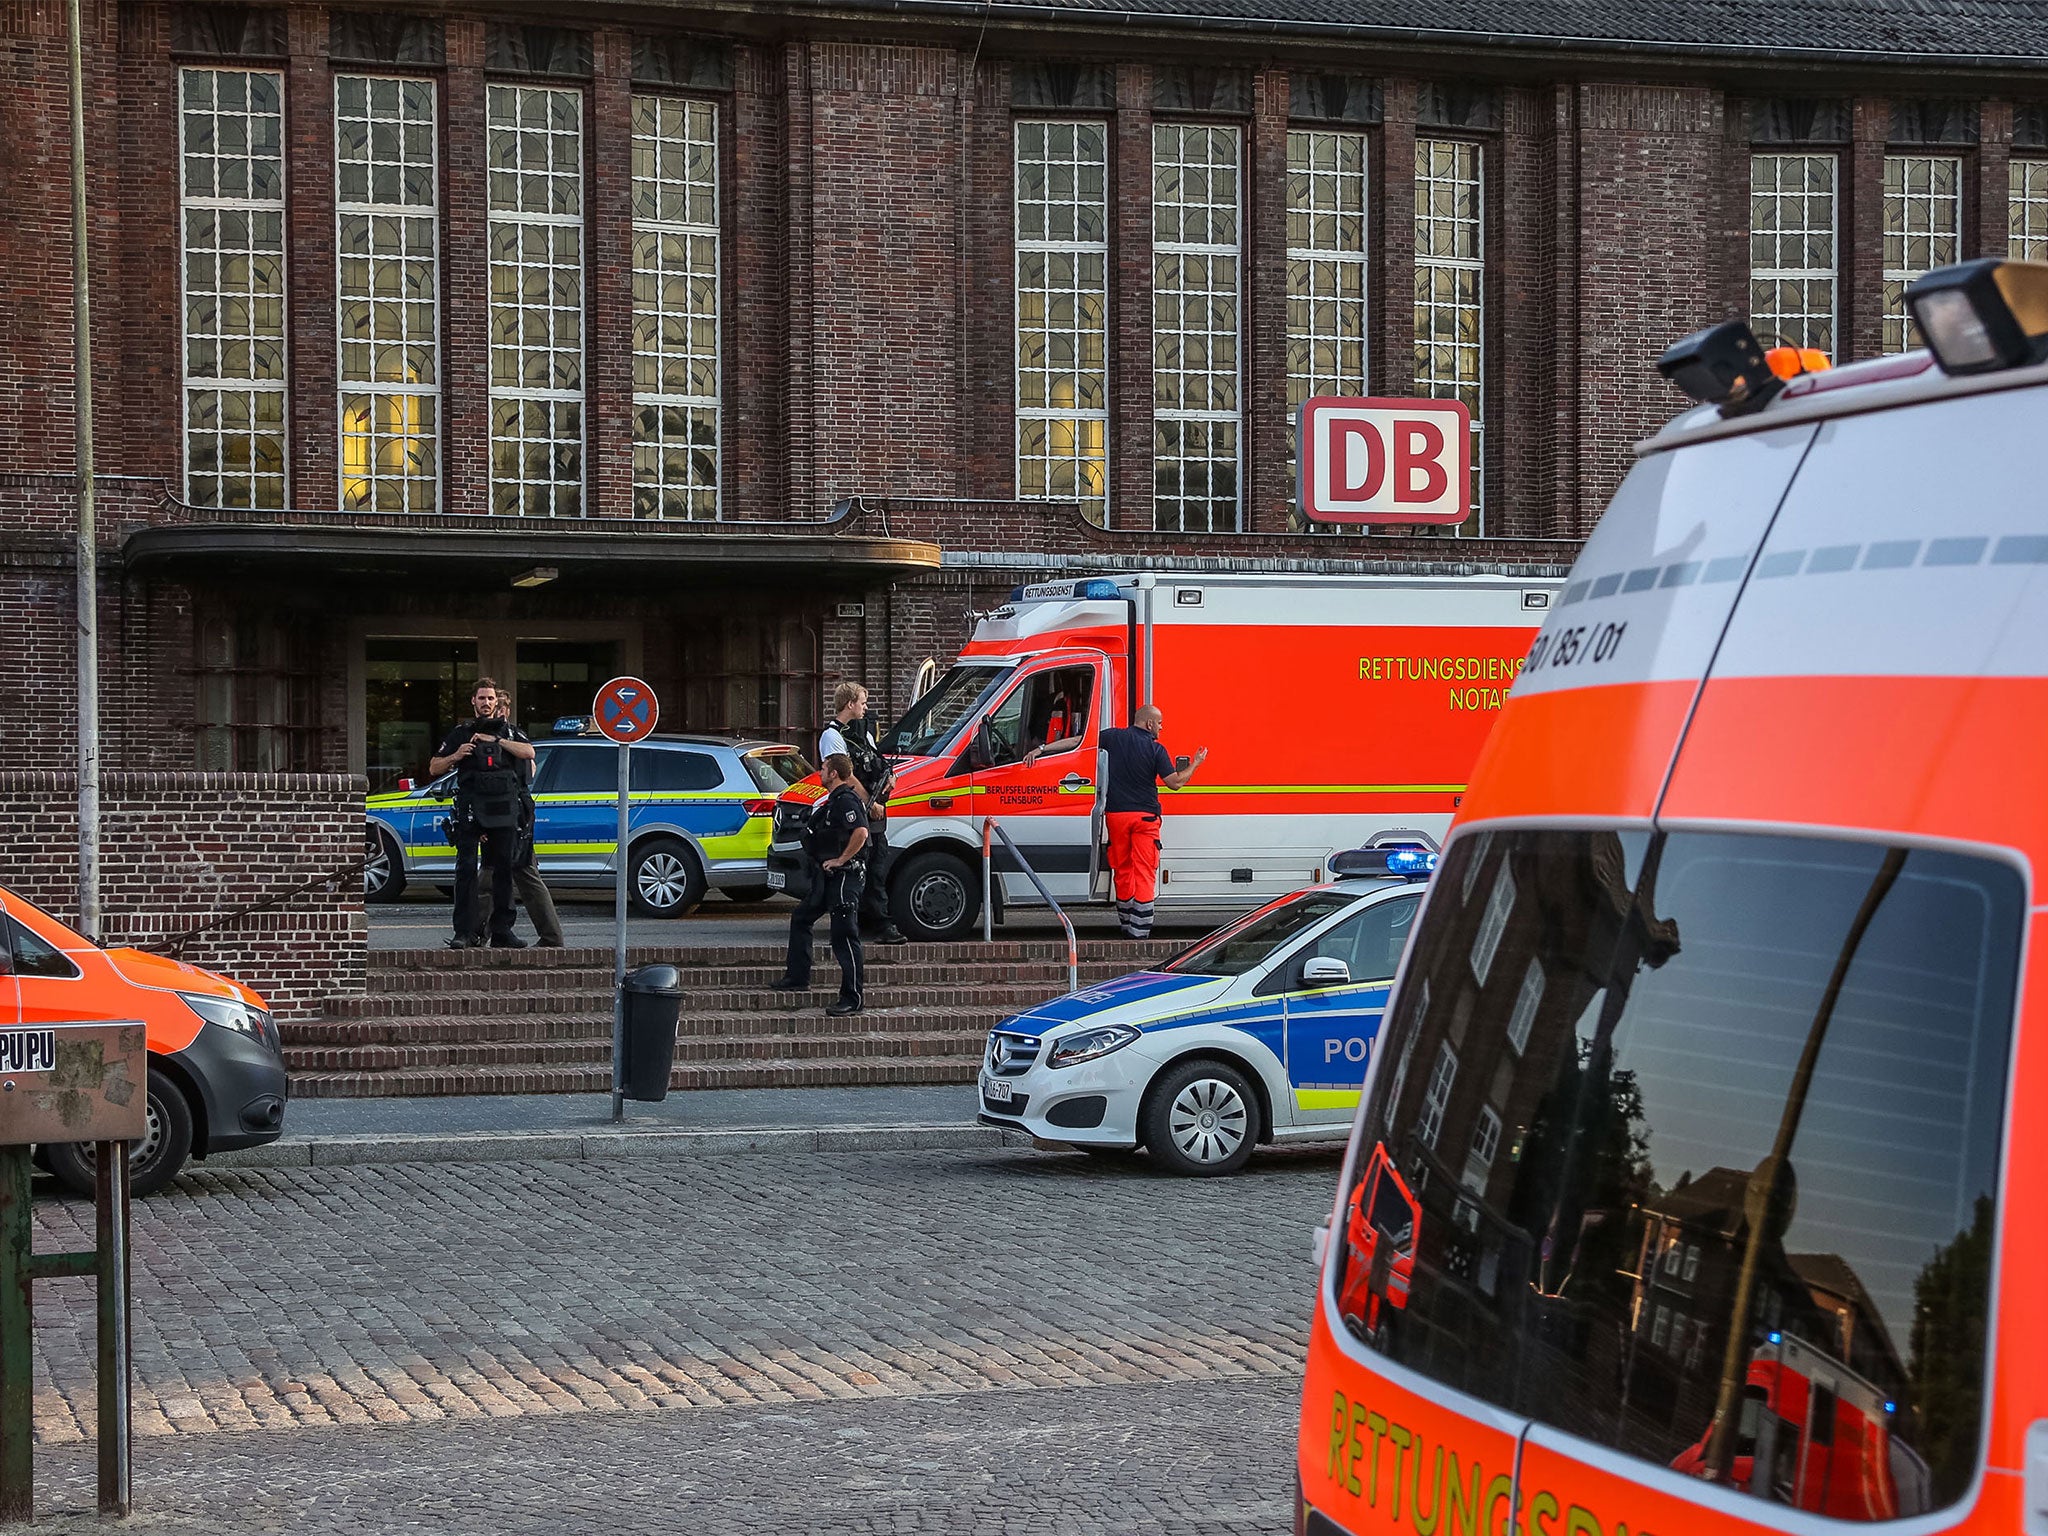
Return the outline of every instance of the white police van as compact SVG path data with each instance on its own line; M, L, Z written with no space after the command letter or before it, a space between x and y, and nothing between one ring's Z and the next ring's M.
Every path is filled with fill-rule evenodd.
M991 1031L979 1080L980 1119L1088 1151L1117 1152L1144 1146L1164 1167L1188 1175L1221 1175L1241 1169L1257 1144L1346 1135L1352 1120L1390 986L1437 855L1417 847L1347 851L1332 860L1333 881L1280 898L1216 932L1159 967L1066 995L1006 1020Z

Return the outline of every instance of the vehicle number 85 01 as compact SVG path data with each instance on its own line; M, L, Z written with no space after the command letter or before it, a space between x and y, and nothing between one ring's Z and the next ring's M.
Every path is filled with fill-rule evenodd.
M1626 621L1568 627L1540 635L1532 647L1526 668L1530 672L1573 666L1605 663L1617 653L1626 629Z

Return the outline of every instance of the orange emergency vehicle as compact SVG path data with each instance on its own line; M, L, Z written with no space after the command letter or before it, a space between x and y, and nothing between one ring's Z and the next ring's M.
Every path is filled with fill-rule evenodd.
M1210 750L1197 780L1165 798L1158 906L1250 906L1325 880L1332 855L1405 830L1433 847L1447 830L1474 761L1560 581L1538 575L1393 576L1145 572L1029 585L980 621L958 660L878 741L897 769L889 803L890 897L897 925L915 939L963 936L980 915L982 818L993 815L1062 904L1108 899L1095 785L1100 730L1128 724L1141 702L1157 703L1166 718L1161 740L1178 757ZM768 875L774 889L800 892L806 879L798 826L819 792L814 778L784 793L775 820ZM1035 904L1033 884L998 852L999 902Z
M1660 366L1702 404L1646 443L1533 647L1475 772L1391 994L1323 1255L1299 1424L1297 1530L1325 1536L1681 1536L1838 1530L1843 1522L2031 1536L2048 1527L2048 970L2026 962L2048 910L2032 871L2048 850L2048 270L1986 261L1931 275L1911 295L1928 352L1779 380L1739 322L1688 338Z

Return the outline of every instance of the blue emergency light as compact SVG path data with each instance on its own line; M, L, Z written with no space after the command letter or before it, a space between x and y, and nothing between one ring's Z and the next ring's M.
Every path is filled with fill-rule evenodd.
M573 736L582 734L586 728L586 720L584 716L560 716L553 722L552 733L558 736Z
M1089 599L1116 599L1122 595L1118 585L1115 580L1097 578L1077 584L1076 596Z
M1433 850L1404 846L1354 849L1336 854L1330 861L1331 874L1341 877L1383 876L1413 880L1426 879L1437 867L1439 856Z

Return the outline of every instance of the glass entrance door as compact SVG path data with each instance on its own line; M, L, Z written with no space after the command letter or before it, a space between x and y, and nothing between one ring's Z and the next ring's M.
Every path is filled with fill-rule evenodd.
M552 735L555 721L568 716L588 717L598 689L619 672L620 645L616 640L579 641L517 640L514 712L519 727L537 741Z
M372 637L365 640L365 768L371 794L396 789L403 778L424 782L432 753L453 727L469 717L469 695L473 681L480 673L477 640Z

